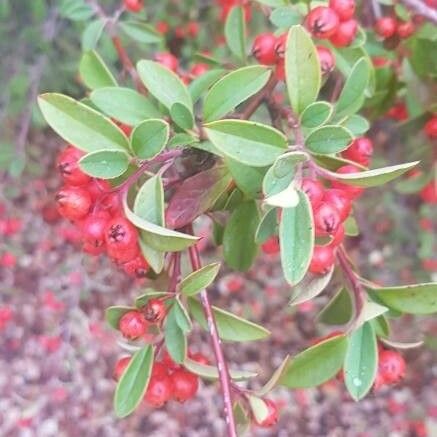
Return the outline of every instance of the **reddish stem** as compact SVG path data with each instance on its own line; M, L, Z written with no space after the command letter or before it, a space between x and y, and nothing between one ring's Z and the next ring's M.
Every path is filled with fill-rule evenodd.
M180 252L176 252L172 254L173 260L172 267L173 267L169 285L168 288L168 292L173 293L176 291L177 284L178 284L181 278L181 254Z
M215 319L206 289L200 293L200 297L204 312L207 321L216 360L224 405L224 411L228 437L237 437L235 420L233 414L231 388L231 383L228 368L221 345L221 340L219 336ZM189 249L189 255L193 271L199 270L201 267L201 262L199 252L197 246L191 246Z

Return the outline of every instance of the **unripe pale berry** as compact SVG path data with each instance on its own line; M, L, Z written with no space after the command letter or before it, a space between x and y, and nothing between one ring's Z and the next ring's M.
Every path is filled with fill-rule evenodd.
M113 378L117 381L120 379L124 371L128 365L131 359L130 355L119 359L116 363L113 372Z
M161 52L163 53L159 53L155 54L155 60L169 69L175 72L177 71L179 66L179 62L177 58L175 56L168 52Z
M335 11L341 21L346 21L352 18L355 12L355 0L329 0L329 7Z
M120 319L119 324L119 329L124 337L130 340L134 340L142 336L146 333L148 325L143 315L139 311L134 310L126 312Z
M260 422L258 422L255 418L255 422L257 426L265 428L269 428L273 426L277 423L278 419L278 410L276 404L276 403L269 399L263 399L268 409L268 413L266 417Z
M348 147L347 149L342 152L342 156L347 159L354 161L365 166L369 166L370 162L373 152L373 143L369 138L365 137L361 137L355 139Z
M332 187L342 190L352 199L356 198L362 194L364 190L364 188L346 184L341 182L340 180L333 180L332 183ZM346 165L339 168L336 172L340 174L346 174L357 173L361 171L360 169L352 165Z
M78 220L84 218L89 212L91 205L91 197L88 191L80 187L69 186L65 186L57 193L55 198L57 203L57 207L59 214L65 218L72 220Z
M342 190L338 189L329 189L324 191L323 201L334 206L338 212L342 223L348 217L351 211L352 207L352 203L350 198L347 193Z
M173 388L173 398L177 401L182 403L191 398L194 397L197 392L199 383L198 381L198 377L190 372L189 372L184 369L177 369L172 373L171 377Z
M325 39L329 38L335 34L338 28L339 24L339 18L336 12L332 9L328 7L324 6L318 6L310 11L307 15L305 19L305 26L314 37L321 39Z
M145 403L156 408L163 406L167 401L171 399L173 390L171 376L164 374L153 375L152 373L144 398Z
M322 46L318 46L316 47L319 59L322 74L327 74L331 72L334 68L335 66L335 58L332 52L329 48Z
M355 38L358 30L358 24L355 19L351 19L340 23L337 30L334 35L331 36L329 40L334 46L339 47L345 47L351 44Z
M78 149L72 146L69 146L61 152L58 157L57 162L57 167L59 170L64 181L69 184L78 186L86 184L91 181L91 177L80 170L78 163L79 159L85 154Z
M325 274L330 270L333 265L335 260L335 256L334 249L331 245L321 246L315 245L313 255L310 263L309 270L312 273L320 275Z
M321 236L335 233L341 223L339 211L331 204L323 201L314 213L314 222L316 231L316 235Z
M374 27L375 31L380 37L384 38L388 38L394 35L396 31L397 25L396 19L393 17L382 17L377 20Z
M161 299L150 299L147 303L144 309L144 315L146 320L151 323L158 323L164 319L166 314L166 307L164 301Z
M301 185L302 191L305 192L309 199L313 210L316 210L321 203L324 195L324 188L322 184L317 180L308 178L304 178Z
M276 62L276 55L275 51L276 37L271 33L263 33L258 35L255 39L253 43L252 49L252 53L259 63L265 65L274 65Z
M140 12L142 9L144 5L143 2L143 0L123 0L123 3L126 9L131 12L136 13Z

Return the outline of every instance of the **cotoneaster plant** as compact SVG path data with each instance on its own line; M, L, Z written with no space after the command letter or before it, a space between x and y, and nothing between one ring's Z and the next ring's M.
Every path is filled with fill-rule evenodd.
M371 164L374 146L366 131L386 102L393 104L398 95L387 96L377 72L384 65L408 58L400 40L391 46L394 56L380 46L397 31L400 38L409 38L414 32L390 18L392 13L413 14L415 1L404 2L413 9L390 10L384 19L379 6L373 15L351 0L336 0L316 5L265 0L259 5L247 1L221 0L211 12L223 26L227 47L216 60L213 43L190 64L178 55L177 45L196 38L203 25L192 20L186 29L181 23L173 30L164 20L152 25L125 15L147 11L147 2L126 0L109 16L96 1L87 2L95 18L85 30L86 38L96 46L103 29L94 23L103 21L119 58L123 75L118 80L95 50L87 50L80 61L79 74L88 91L81 102L62 94L41 94L38 105L49 125L67 142L56 161L63 184L56 196L59 213L77 226L83 237L83 251L92 256L105 255L128 274L140 280L147 278L149 286L130 306L107 308L108 323L121 333L128 356L121 357L113 372L117 382L113 406L118 417L127 417L143 402L157 409L169 401L186 402L199 391L199 379L220 381L227 435L234 436L252 423L261 427L274 427L280 414L271 394L275 387L304 388L317 386L335 377L342 379L353 400L362 399L371 389L400 382L406 371L406 363L396 348L417 347L422 343L401 344L391 339L390 318L407 314L422 315L437 312L437 283L381 286L361 277L346 249L345 239L359 233L353 210L364 191L388 182L417 167L418 161L373 168ZM270 336L268 329L212 305L207 291L218 275L222 261L233 270L248 271L261 248L267 253L279 252L284 276L291 289L291 305L301 304L321 294L332 280L340 287L318 318L319 322L342 327L294 356L288 356L261 389L250 389L241 382L257 377L251 372L233 369L224 356L222 342L260 341ZM221 246L224 259L202 266L198 238L193 231L193 221L206 214L213 222L215 245ZM191 331L207 329L215 359L211 364L204 356L192 352ZM149 58L132 61L119 35L153 46ZM269 17L275 29L268 26L257 34L251 27L252 14ZM436 140L435 116L427 114L421 126L431 141ZM192 272L183 271L182 259L188 259ZM375 60L378 50L393 58ZM433 20L432 9L422 4L429 20ZM161 278L159 287L152 286L155 277Z

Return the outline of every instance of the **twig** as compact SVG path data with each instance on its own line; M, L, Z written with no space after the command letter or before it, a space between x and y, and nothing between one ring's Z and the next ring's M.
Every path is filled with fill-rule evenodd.
M432 8L428 6L420 0L401 0L399 1L418 14L422 15L424 17L435 24L437 24L437 10L433 9Z
M173 262L172 264L173 268L172 273L168 287L168 292L173 294L176 290L177 285L179 282L181 278L181 254L180 252L176 252L172 254Z
M221 345L221 340L219 336L215 319L206 289L200 293L200 297L204 312L207 321L215 355L221 388L224 404L224 412L227 429L227 437L237 437L235 420L234 418L232 406L231 383L228 368ZM199 253L197 246L191 246L189 249L189 255L193 271L199 270L201 267L201 263Z

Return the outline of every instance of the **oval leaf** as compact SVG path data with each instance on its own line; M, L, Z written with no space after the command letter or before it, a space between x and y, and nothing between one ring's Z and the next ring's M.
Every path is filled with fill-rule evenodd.
M329 272L323 275L315 275L308 272L300 283L293 288L293 294L289 305L298 305L312 299L320 294L326 287L329 283L333 274L334 268L331 268Z
M302 112L300 121L302 126L306 128L315 128L324 124L329 120L333 112L333 107L330 103L322 101L318 101L320 102L315 102L306 107L304 111Z
M247 165L257 167L262 167L271 164L284 152L287 145L287 139L282 133L275 129L268 126L253 122L240 120L221 120L204 125L205 129L210 140L223 154L235 160Z
M214 366L202 364L195 361L189 358L186 358L183 364L186 369L195 374L205 379L214 380L219 379L219 374L217 368ZM257 373L248 371L241 370L237 370L229 369L229 373L231 378L236 381L244 381L257 376Z
M225 27L224 31L227 44L230 49L232 53L241 59L244 59L246 55L245 41L245 37L246 31L245 26L244 13L242 7L238 6L233 6L228 15L225 23Z
M304 142L308 150L315 153L322 154L331 154L340 152L346 149L353 139L352 134L345 128L341 126L329 126L331 125L321 127L311 132Z
M174 305L169 312L166 317L165 330L164 328L165 345L168 352L172 359L177 363L181 363L185 360L187 348L187 343L186 338L176 319L176 310Z
M213 306L213 312L216 322L219 335L222 340L227 341L233 341L240 342L260 340L269 336L270 332L265 328L221 309ZM208 327L201 305L197 299L191 298L189 300L189 308L193 316L204 330Z
M182 129L186 130L192 128L194 124L194 117L192 112L182 103L176 102L171 106L170 111L170 115L173 121Z
M256 232L255 238L256 244L261 244L265 242L269 238L277 233L277 212L276 208L272 208L267 211L261 219Z
M256 93L264 87L268 81L272 72L266 67L259 65L245 67L231 72L221 79L213 86L205 97L204 108L204 117L205 121L211 121L219 119L233 110L237 106Z
M129 148L128 140L122 131L110 120L91 108L65 95L53 93L47 93L39 96L38 100L39 106L47 122L52 128L57 133L65 140L80 149L86 152L93 152L103 150L125 150Z
M102 34L104 28L107 23L107 20L98 19L90 22L86 27L82 34L82 51L87 51L95 49L96 46Z
M300 25L292 26L288 34L285 56L285 66L287 90L291 105L294 111L298 114L302 113L306 107L315 101L318 95L321 84L321 72L318 54L312 39L305 29Z
M314 241L314 229L311 206L307 197L304 193L299 191L300 200L298 204L295 208L287 208L283 209L279 229L279 233L281 253L281 262L285 278L289 284L294 285L298 284L302 279L306 273L312 256Z
M97 52L93 51L88 51L83 54L79 65L79 73L84 83L88 88L93 89L104 87L117 86L117 82L107 66Z
M353 114L340 124L347 129L355 136L363 135L369 130L370 126L369 122L363 117L357 114Z
M196 271L191 273L182 280L180 284L180 289L182 293L188 296L194 295L198 293L209 286L213 282L219 271L220 267L220 263L214 263L207 265Z
M118 177L125 173L129 166L129 155L123 151L109 150L103 150L90 153L82 157L79 161L79 165L82 171L83 171L91 176L103 179L110 179Z
M200 98L204 91L205 91L217 81L226 71L222 69L215 69L209 71L193 80L189 85L188 89L194 104Z
M344 372L345 384L353 399L357 401L364 397L372 387L376 375L378 363L378 354L376 336L370 323L366 322L358 330L354 331L350 337L344 364Z
M138 21L124 21L119 23L119 25L125 34L134 40L138 42L146 44L161 43L162 41L162 35L158 32L151 26L142 22Z
M280 384L290 388L310 388L321 384L333 378L342 367L347 347L347 337L340 335L319 343L311 347L300 353L290 360L279 381Z
M137 126L135 128L131 133L131 147L136 156L142 159L148 159L152 158L160 153L168 142L170 130L168 123L166 121L159 119L150 119L144 121Z
M121 418L126 417L134 411L142 401L148 385L153 365L154 352L151 346L146 346L135 353L132 357L119 382L118 382L114 397L114 409L117 416Z

